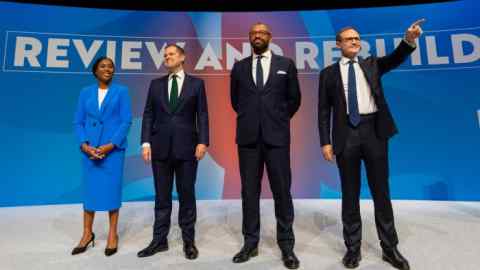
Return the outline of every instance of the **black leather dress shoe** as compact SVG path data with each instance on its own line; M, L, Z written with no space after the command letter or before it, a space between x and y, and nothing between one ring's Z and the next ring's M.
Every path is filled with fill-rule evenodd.
M282 260L284 264L285 267L289 269L295 269L299 268L300 263L298 259L293 251L288 252L282 253Z
M387 262L391 264L394 267L398 269L404 270L408 270L410 269L408 261L404 258L398 250L397 248L392 248L394 249L384 249L383 252L382 259Z
M184 243L183 250L186 258L190 260L193 260L197 258L199 253L197 248L196 248L195 244L191 243Z
M137 256L140 257L148 257L160 252L168 250L168 244L169 243L165 242L152 241L147 247L137 253Z
M252 247L243 247L233 258L233 262L236 263L242 263L247 261L252 257L254 257L258 255L258 248L256 247L250 248Z
M353 269L351 268L357 268L361 259L361 254L360 250L356 251L348 250L342 260L343 265L347 268Z

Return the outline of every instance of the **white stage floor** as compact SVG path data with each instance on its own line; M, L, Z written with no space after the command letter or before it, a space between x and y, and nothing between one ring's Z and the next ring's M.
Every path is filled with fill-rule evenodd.
M169 244L171 249L148 258L137 258L136 253L151 241L153 214L153 202L124 203L120 213L119 236L119 252L111 257L105 257L103 253L106 244L107 214L103 212L97 213L94 228L97 237L95 247L80 255L71 256L70 251L77 244L82 232L82 205L62 205L27 207L0 208L0 269L46 269L50 270L99 269L166 269L170 270L181 269L207 270L220 269L284 269L275 240L275 224L272 200L262 200L261 239L258 256L243 264L233 264L230 259L242 246L241 223L241 204L239 200L198 201L197 237L196 241L200 254L198 260L190 261L183 257L181 236L177 221L178 204L174 204ZM400 240L399 248L410 263L411 269L440 270L477 270L480 256L480 202L393 201L397 229ZM295 200L295 215L296 253L301 262L300 269L344 269L340 262L345 250L343 243L340 215L340 200ZM394 269L382 260L374 224L372 202L368 200L362 201L363 231L362 260L358 269Z

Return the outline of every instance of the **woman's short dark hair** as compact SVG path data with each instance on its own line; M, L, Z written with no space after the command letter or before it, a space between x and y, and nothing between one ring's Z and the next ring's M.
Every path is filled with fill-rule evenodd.
M112 61L111 62L115 71L115 66L113 60L110 58L106 56L102 56L98 58L97 58L94 63L92 67L92 70L91 70L94 76L96 77L96 72L101 61L106 60Z

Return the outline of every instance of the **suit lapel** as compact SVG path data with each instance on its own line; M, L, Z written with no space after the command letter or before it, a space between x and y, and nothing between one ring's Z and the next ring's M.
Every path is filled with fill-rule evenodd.
M190 88L190 82L191 78L188 74L184 73L185 75L185 76L180 93L179 99L179 103L183 101L186 96L189 96L186 94L188 94L187 92Z
M178 102L177 107L174 113L178 111L180 111L183 106L185 99L185 98L189 96L189 91L191 91L190 82L191 84L191 77L185 73L184 72L185 76L181 90Z
M252 91L257 92L257 88L253 77L253 70L252 66L253 60L253 55L252 55L247 59L246 63L247 65L246 69L248 73L247 76L249 78L250 88Z
M98 87L95 83L95 85L91 86L90 91L90 97L88 98L87 105L89 111L93 112L96 117L100 117L100 110L98 96Z
M168 75L163 77L161 82L160 85L161 89L160 90L160 97L162 105L163 106L165 111L169 113L171 113L171 111L169 106L168 87Z
M360 57L358 59L359 65L363 72L367 81L368 85L369 85L371 90L373 91L371 92L376 94L375 90L376 91L377 89L372 88L372 75L370 71L372 69L369 69L364 59Z
M345 94L345 90L343 84L343 82L340 69L340 61L338 61L333 67L334 70L333 70L336 80L336 90L339 95L346 112L346 110L347 106Z
M108 105L110 102L112 98L116 93L118 89L117 88L114 84L111 84L103 101L100 107L100 115L102 115L104 113L105 109ZM97 94L97 101L98 99L98 92Z
M269 74L266 82L265 83L263 90L263 92L268 92L272 83L272 81L278 69L278 66L277 57L272 51L271 56L271 60Z

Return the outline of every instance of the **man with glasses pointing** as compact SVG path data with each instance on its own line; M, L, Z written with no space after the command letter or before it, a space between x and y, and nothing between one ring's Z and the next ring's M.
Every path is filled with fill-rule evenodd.
M347 27L340 30L336 35L337 45L343 53L340 61L323 69L320 74L319 87L318 122L322 154L327 161L333 161L335 156L341 179L343 236L347 250L342 262L346 268L357 268L362 257L360 251L362 231L359 201L361 182L361 161L365 164L368 182L373 199L375 211L375 221L380 242L383 252L383 259L396 268L406 270L410 269L408 261L401 255L397 248L398 240L390 197L388 178L389 171L388 160L388 139L395 134L397 130L384 95L381 80L382 75L399 66L416 48L415 41L421 34L420 24L424 22L423 18L415 22L407 29L404 39L392 53L384 57L369 57L365 59L357 56L361 49L361 43L359 34L354 27Z

